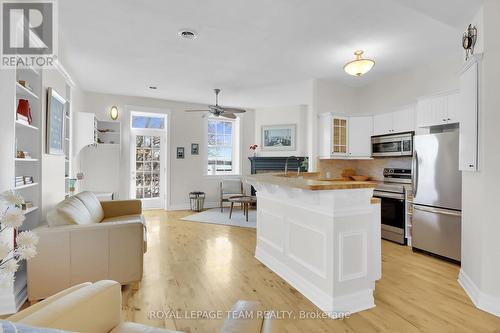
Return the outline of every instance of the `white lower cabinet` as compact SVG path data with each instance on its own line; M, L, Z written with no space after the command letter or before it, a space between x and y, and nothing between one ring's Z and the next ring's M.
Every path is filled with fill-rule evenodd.
M373 117L369 116L353 116L349 117L330 114L321 114L318 121L319 137L319 152L320 158L328 158L349 159L347 158L364 159L371 158L371 137L373 133Z

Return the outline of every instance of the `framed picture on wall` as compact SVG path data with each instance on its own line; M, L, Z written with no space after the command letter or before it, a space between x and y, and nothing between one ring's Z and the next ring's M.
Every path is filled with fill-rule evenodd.
M199 144L196 143L192 143L191 146L191 154L194 155L199 155Z
M52 88L48 88L47 97L47 128L46 132L47 142L47 147L46 149L48 154L59 155L64 155L64 135L65 131L64 126L64 117L66 105L66 99Z
M184 159L185 151L184 147L177 147L177 149L176 153L177 159Z
M289 124L287 125L266 125L262 126L262 132L261 136L262 148L263 150L284 151L291 150L295 150L296 144L296 124Z

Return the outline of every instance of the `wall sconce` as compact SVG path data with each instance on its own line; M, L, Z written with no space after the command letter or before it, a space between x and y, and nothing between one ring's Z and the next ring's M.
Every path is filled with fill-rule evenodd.
M118 108L116 106L112 106L110 110L110 116L112 120L116 120L118 119L119 111L118 113Z

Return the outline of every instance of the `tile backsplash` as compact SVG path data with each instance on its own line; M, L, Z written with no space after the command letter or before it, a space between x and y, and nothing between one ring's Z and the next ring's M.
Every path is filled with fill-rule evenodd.
M320 172L322 177L327 177L327 173L332 178L336 178L341 177L342 169L349 168L354 169L357 175L364 175L369 176L374 180L383 180L383 168L397 168L410 169L411 167L412 157L399 157L397 158L376 158L372 160L347 160L331 159L319 160L318 167L318 172Z

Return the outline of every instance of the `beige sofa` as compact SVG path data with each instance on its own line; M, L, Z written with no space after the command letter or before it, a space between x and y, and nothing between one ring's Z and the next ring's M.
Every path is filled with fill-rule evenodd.
M52 328L74 332L97 333L171 333L176 331L155 328L135 323L121 322L122 301L120 284L114 281L104 280L93 284L85 283L74 286L48 298L6 319L7 320L37 327ZM282 332L279 320L261 319L256 315L251 319L227 319L220 333L275 333ZM239 301L232 310L238 312L232 317L241 317L241 313L258 313L255 311L262 311L262 306L257 302Z
M37 248L39 254L28 262L28 300L33 301L43 299L67 288L83 282L89 281L93 282L105 279L115 280L122 284L138 283L142 278L143 266L143 255L147 247L145 227L140 200L132 200L100 202L92 192L82 192L59 203L47 216L48 224L35 229L40 238Z

